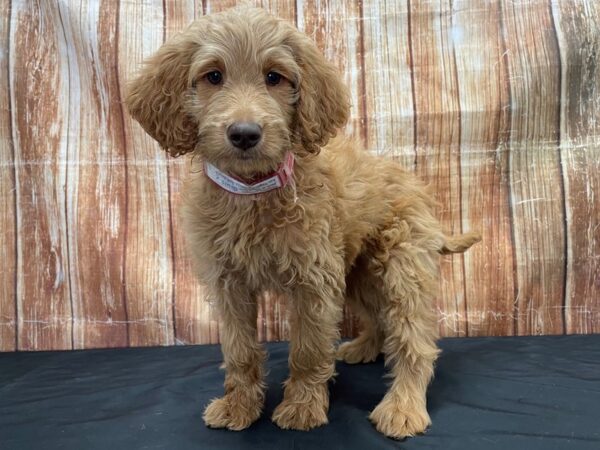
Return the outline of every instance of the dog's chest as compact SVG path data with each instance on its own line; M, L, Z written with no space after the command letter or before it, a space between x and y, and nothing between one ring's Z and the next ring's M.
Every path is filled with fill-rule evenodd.
M197 231L203 235L204 245L212 257L207 260L207 268L211 273L218 268L223 272L233 272L244 275L248 283L256 287L268 285L278 287L288 284L292 275L298 272L297 268L307 265L307 249L311 244L309 234L310 225L301 208L290 208L285 211L274 208L267 208L260 205L251 205L251 207L240 208L221 215L205 218L203 229ZM212 273L217 276L223 275Z

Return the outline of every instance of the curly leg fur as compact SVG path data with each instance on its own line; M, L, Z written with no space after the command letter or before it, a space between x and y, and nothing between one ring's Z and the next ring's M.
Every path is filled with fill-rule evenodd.
M336 358L349 364L369 363L375 361L381 352L382 340L376 331L366 327L360 333L358 337L349 342L342 343L338 348Z
M356 267L347 278L347 287L346 300L353 313L358 316L362 329L358 337L351 341L341 344L338 348L336 358L349 364L368 363L376 360L382 350L384 337L382 328L378 320L379 308L382 301L373 281L377 281L368 271L366 267L359 261Z
M224 385L225 389L225 395L212 401L204 410L203 418L207 426L214 428L227 428L231 430L241 430L248 427L259 418L263 408L265 387L263 381L264 375L263 366L265 358L265 352L257 342L256 323L257 307L255 302L234 302L226 296L219 303L222 322L221 335L222 350L225 361L226 376Z
M389 390L382 400L370 414L370 419L379 431L390 437L400 439L424 432L431 422L426 407L426 389L433 375L434 362L439 352L436 345L437 329L433 305L437 267L437 254L409 241L397 244L389 252L381 275L383 290L387 298L382 313L382 319L385 331L384 351L387 365L394 380Z
M292 307L290 321L290 354L289 358L290 376L286 382L283 400L274 411L273 420L280 428L287 429L306 430L326 424L329 405L328 381L334 375L335 365L335 341L339 336L338 323L342 316L341 295L335 293L335 289L322 289L325 298L320 298L308 293L292 300Z

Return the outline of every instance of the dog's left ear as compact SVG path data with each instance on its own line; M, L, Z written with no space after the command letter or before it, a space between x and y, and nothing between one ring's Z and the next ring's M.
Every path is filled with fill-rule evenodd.
M296 113L296 123L298 136L304 149L312 153L318 153L321 149L336 132L347 123L350 112L349 92L336 68L324 58L312 40L293 28L289 34L286 43L292 50L297 63L301 70L300 79L297 86L299 96Z

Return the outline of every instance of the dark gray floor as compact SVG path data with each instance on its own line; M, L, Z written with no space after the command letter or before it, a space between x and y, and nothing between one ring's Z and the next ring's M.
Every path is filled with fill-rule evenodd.
M467 450L499 449L504 450L600 449L600 336L458 339L440 341L443 352L436 369L436 377L429 391L429 408L434 423L426 435L398 442L386 438L377 433L366 417L385 392L383 363L355 366L338 364L339 375L331 387L330 425L308 432L281 431L268 418L282 396L281 384L287 374L287 344L271 344L266 411L262 419L243 432L206 429L201 418L201 411L208 400L222 393L223 372L218 369L222 357L217 346L206 346L66 352L0 354L0 449L110 449L303 449L307 448L374 449L381 448Z

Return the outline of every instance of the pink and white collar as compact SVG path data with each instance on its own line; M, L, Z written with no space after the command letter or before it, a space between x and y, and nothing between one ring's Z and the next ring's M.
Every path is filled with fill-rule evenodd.
M233 177L221 171L216 167L210 163L204 161L204 171L207 177L220 187L225 190L231 193L241 195L252 195L265 193L285 186L292 180L294 161L294 153L288 152L283 162L276 171L255 181L248 183L238 178Z

